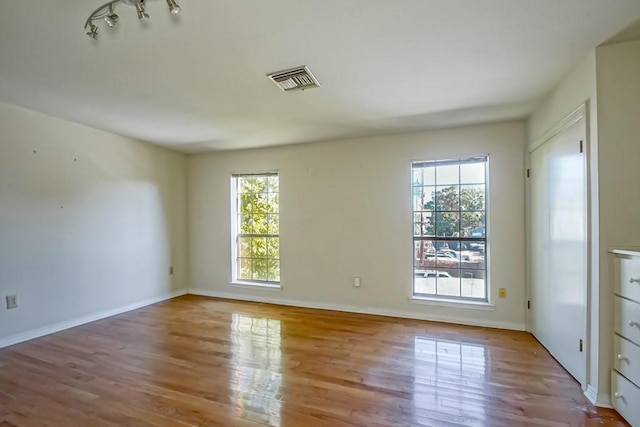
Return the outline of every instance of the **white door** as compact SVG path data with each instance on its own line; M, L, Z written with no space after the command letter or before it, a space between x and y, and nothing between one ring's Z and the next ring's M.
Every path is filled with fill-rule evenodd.
M550 352L581 384L585 385L586 367L586 311L587 271L587 203L586 156L581 152L586 133L585 121L582 117L530 153L530 215L531 221L530 238L531 321L530 330Z

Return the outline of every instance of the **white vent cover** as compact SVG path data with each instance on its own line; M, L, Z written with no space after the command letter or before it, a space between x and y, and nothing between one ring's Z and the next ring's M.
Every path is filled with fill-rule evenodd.
M302 90L315 87L320 87L319 83L308 68L305 66L301 66L268 74L267 76L279 87L284 91L288 91L301 89Z

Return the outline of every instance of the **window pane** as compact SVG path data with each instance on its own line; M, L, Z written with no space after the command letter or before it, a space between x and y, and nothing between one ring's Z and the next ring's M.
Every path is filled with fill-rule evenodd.
M279 234L279 215L277 214L269 214L268 217L268 234Z
M253 224L252 215L250 214L240 214L239 217L239 222L238 233L243 234L252 234L253 232Z
M253 193L242 193L240 197L240 204L239 211L242 213L249 213L253 212L254 208L255 201L255 197Z
M267 243L267 257L270 258L279 258L279 238L277 237L270 237L266 239Z
M441 271L446 272L453 276L459 276L459 272L461 261L455 256L451 257L450 255L446 254L449 250L444 249L437 252L435 258L435 268Z
M463 269L486 269L485 261L484 246L484 242L466 241L468 242L463 241L462 243L465 249L460 252L462 265Z
M239 192L242 194L252 193L252 184L249 177L239 177L238 180Z
M461 235L465 237L485 237L484 216L484 211L479 212L463 212L460 214L461 218Z
M423 187L414 187L414 203L413 201L414 210L429 210L431 211L435 210L435 186L425 186Z
M266 238L262 237L254 237L250 240L252 240L252 258L266 258Z
M414 293L419 294L434 295L436 291L436 279L435 275L431 272L425 271L420 271L416 270L414 281Z
M422 207L423 203L421 202L422 198L422 187L413 186L412 189L413 193L412 194L413 198L412 207L414 211L418 210L422 210Z
M466 267L479 266L484 266L484 259L477 262L479 263L464 262L465 266L461 271L461 280L462 296L465 297L486 299L486 270L477 268L468 268Z
M412 168L412 182L416 185L435 185L435 167L427 167L425 168Z
M435 227L432 221L432 212L414 212L414 236L433 236L435 233Z
M423 270L429 268L435 268L435 242L431 240L422 240L418 241L415 241L414 245L415 247L414 262L414 266L415 270Z
M462 164L460 167L460 179L462 184L468 184L485 183L485 162L481 162L479 163L474 163Z
M436 253L437 257L441 258L441 259L450 261L455 264L457 268L461 260L460 250L458 252L458 244L455 242L438 242L438 246L439 248Z
M461 280L462 284L462 296L472 298L479 298L486 299L486 268L484 252L484 242L479 242L468 241L463 243L466 248L461 254L462 260Z
M261 192L255 194L255 199L254 212L263 214L267 212L268 212L269 201L268 194L266 191L266 187L265 186L265 191Z
M416 270L420 268L422 258L423 248L424 241L418 240L414 240L414 261L413 259L414 270Z
M435 212L435 231L437 237L458 237L460 229L460 214L456 212Z
M436 169L436 176L435 174L437 184L442 185L459 184L459 165L446 165L444 166L438 166L434 169Z
M253 234L267 234L268 230L267 224L268 220L268 217L266 213L262 213L263 211L259 213L255 213L253 216Z
M238 258L237 273L238 279L252 280L252 262L250 258Z
M436 285L436 291L437 295L446 296L454 296L456 297L461 296L460 281L460 277L449 275L445 275L445 272L438 270Z
M238 256L244 258L250 257L251 255L251 239L247 237L242 237L238 238Z
M256 280L265 281L267 280L267 259L254 259L252 265L253 263L253 271L252 280Z
M278 213L279 211L279 193L269 193L268 196L268 201L267 212L272 213Z
M279 192L279 177L277 176L271 176L267 177L267 191L271 193L275 193Z
M435 206L435 210L440 211L457 211L460 209L459 190L459 186L438 186L435 197L436 201Z
M460 188L460 210L465 211L477 211L485 209L485 192L484 185L462 185Z
M268 269L268 280L271 281L280 281L280 264L279 260L270 259L267 261Z

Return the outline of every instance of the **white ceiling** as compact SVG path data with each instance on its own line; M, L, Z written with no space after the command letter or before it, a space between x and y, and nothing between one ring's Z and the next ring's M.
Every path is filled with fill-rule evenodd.
M640 18L640 0L181 0L182 14L171 16L164 0L147 0L148 21L138 21L132 6L118 5L119 23L113 30L101 24L97 42L86 37L83 22L105 0L3 1L0 17L0 101L186 152L255 147L409 131L527 117L536 105L590 50ZM319 88L285 93L265 77L267 73L307 64L323 86Z

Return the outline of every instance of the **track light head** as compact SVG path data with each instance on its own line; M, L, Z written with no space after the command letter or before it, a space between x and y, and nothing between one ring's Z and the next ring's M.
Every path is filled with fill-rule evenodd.
M181 10L181 7L177 4L175 0L166 0L171 14L179 14Z
M90 30L85 34L94 40L97 39L98 27L92 24L91 23Z
M142 2L139 2L135 4L135 6L137 11L138 19L148 19L149 17L150 16L146 13L144 5Z
M118 21L119 20L119 16L117 14L113 13L112 14L105 16L104 19L108 26L110 27L114 27Z

